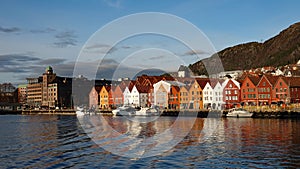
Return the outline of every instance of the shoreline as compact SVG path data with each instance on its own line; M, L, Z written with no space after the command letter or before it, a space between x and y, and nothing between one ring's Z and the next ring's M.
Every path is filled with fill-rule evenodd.
M181 115L179 116L193 117L197 116L199 118L204 118L211 117L226 117L227 112L228 114L228 110L224 110L222 111L218 110L214 111L204 110L195 111L191 110L181 112L177 110L164 110L161 116L176 116ZM0 115L76 115L76 111L72 109L65 109L61 110L0 110ZM252 117L253 118L300 118L300 112L297 110L283 110L279 111L276 110L272 111L250 111L254 113ZM100 114L110 116L113 114L110 110L106 110L104 111L97 111L96 114ZM197 115L194 114L196 113Z

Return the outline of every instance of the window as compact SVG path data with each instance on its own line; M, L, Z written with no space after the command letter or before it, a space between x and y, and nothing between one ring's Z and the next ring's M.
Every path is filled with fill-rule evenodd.
M263 86L266 86L266 82L263 82Z

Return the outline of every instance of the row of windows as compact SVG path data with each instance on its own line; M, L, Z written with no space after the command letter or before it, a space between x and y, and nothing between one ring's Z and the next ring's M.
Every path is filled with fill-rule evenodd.
M269 99L270 98L270 94L259 94L259 98L262 99Z
M266 86L266 82L264 82L262 83L262 86ZM249 87L249 83L246 83L246 86ZM282 84L279 84L282 85ZM281 82L280 82L281 83Z
M291 90L292 92L297 91L297 88L291 88Z
M52 96L56 96L56 93L49 93L48 95L49 97Z
M238 100L238 97L236 96L226 96L226 100Z
M287 98L287 94L276 94L276 98Z
M255 88L247 88L247 91L250 92L255 92ZM243 89L243 92L245 92L245 89Z
M239 91L235 90L233 92L230 90L225 90L225 94L234 94L232 93L237 94L239 93L237 92Z
M247 95L249 99L255 99L256 98L256 94L249 94ZM244 93L243 98L246 98L246 95Z
M54 91L55 93L56 89L57 88L49 88L48 90L52 92Z
M258 92L270 92L270 88L258 88Z
M284 92L282 91L286 92L288 90L286 88L282 89L284 88L280 88L279 91L277 87L276 89L276 92L281 91L279 92Z

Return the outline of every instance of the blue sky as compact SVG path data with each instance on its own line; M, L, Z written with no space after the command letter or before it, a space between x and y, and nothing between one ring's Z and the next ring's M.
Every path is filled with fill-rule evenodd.
M227 0L181 1L176 0L150 1L100 0L25 0L1 0L0 11L0 83L8 82L19 83L26 83L26 77L41 75L45 67L49 65L53 66L55 72L62 76L72 76L74 64L83 46L94 33L100 28L114 20L127 15L143 12L160 12L175 15L184 19L198 27L208 38L212 43L217 51L221 50L227 47L242 43L253 41L263 41L275 35L292 24L300 21L300 1L295 0L281 1L269 1L253 0L249 1ZM173 48L176 54L180 54L189 53L188 49L178 46L177 42L167 39L161 38L154 36L149 38L149 36L144 39L138 38L130 39L120 44L118 49L128 47L126 51L112 52L106 63L115 65L119 64L118 56L124 54L129 55L137 51L128 49L140 46L157 47L168 44L167 50ZM189 64L198 60L199 58L191 57L184 63ZM170 71L174 69L177 65L175 63L170 66ZM139 64L137 59L135 64Z

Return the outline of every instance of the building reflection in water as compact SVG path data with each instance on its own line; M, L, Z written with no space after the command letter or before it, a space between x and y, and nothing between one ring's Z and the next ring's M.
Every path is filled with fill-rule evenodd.
M148 123L142 122L142 123L137 120L130 120L124 117L119 117L101 116L98 115L94 116L85 116L79 119L85 131L94 142L108 151L123 156L135 157L138 156L140 157L151 156L155 154L159 154L172 148L180 142L183 144L190 144L195 141L198 142L201 135L201 131L204 125L204 120L199 118L182 117L178 118L174 117L160 117L154 121L149 121ZM196 138L195 140L185 139L190 137ZM195 124L193 126L194 120ZM192 132L188 134L191 130Z

